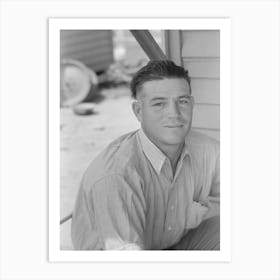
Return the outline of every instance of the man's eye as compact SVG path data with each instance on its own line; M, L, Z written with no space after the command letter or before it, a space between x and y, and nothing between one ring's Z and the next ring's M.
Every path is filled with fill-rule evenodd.
M190 103L190 99L182 99L178 102L181 104L189 104Z
M179 102L182 104L186 104L190 101L186 100L180 100Z
M154 103L153 106L158 107L160 107L164 105L164 103L162 102L157 102L159 103Z

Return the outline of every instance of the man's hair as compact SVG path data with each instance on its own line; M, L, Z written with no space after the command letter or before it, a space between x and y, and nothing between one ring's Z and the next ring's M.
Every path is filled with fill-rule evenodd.
M150 81L157 80L161 80L167 78L181 78L185 79L189 86L191 91L190 78L187 71L182 67L176 65L173 61L167 60L151 60L148 64L137 71L133 78L131 82L130 88L132 93L132 97L136 99L137 92L145 82Z

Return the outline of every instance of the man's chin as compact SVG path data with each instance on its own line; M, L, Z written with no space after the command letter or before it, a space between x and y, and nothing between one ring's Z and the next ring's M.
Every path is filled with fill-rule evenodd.
M181 137L164 137L163 141L161 142L163 142L167 145L179 145L185 142L185 137L183 136Z

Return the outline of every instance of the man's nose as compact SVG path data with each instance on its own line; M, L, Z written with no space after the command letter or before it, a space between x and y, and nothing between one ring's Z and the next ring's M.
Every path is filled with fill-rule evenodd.
M176 116L180 115L179 105L178 102L174 101L172 101L169 103L168 110L168 115L171 116Z

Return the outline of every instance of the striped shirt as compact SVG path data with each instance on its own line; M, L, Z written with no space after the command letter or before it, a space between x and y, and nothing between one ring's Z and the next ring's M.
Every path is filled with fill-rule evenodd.
M175 244L187 233L189 229L197 227L203 220L214 215L219 215L219 197L220 179L219 142L197 132L191 131L186 138L185 145L180 157L174 175L172 169L171 162L148 138L141 129L122 136L110 144L89 166L83 177L73 213L71 234L74 248L78 250L159 250L167 248Z

